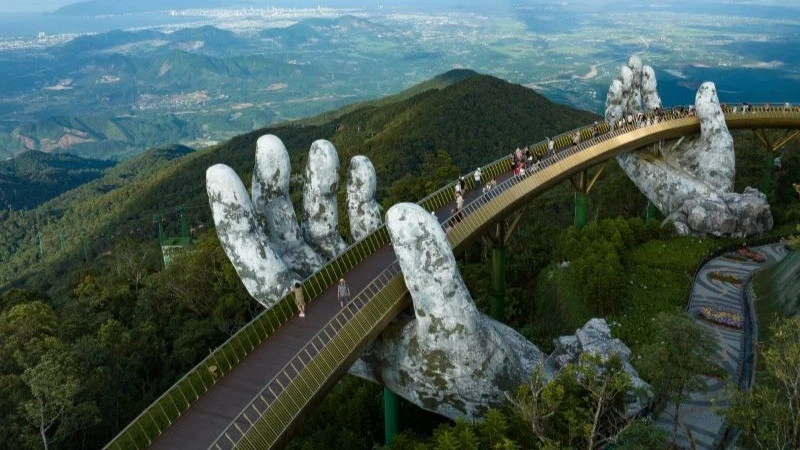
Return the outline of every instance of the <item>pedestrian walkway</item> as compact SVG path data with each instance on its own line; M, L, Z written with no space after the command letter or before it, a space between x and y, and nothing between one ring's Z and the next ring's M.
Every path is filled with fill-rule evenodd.
M691 399L681 405L677 444L683 448L691 448L689 434L693 438L697 449L716 449L724 437L726 427L721 416L716 413L718 409L727 407L728 403L725 399L725 389L728 381L739 383L743 377L748 375L744 373L746 332L750 331L744 327L739 329L712 323L700 317L701 308L721 309L735 313L742 317L748 314L748 306L744 304L743 290L754 272L776 263L785 257L787 252L783 244L771 244L751 249L767 258L765 262L741 261L724 255L711 260L700 268L695 279L687 310L699 325L706 329L717 341L717 363L730 375L727 381L705 376L708 392L692 394ZM656 419L656 425L672 437L674 408L669 407ZM710 275L715 272L734 276L746 283L739 284L712 279Z

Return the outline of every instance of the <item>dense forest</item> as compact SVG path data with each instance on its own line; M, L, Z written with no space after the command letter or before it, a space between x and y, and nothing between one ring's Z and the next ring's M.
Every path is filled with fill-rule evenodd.
M69 154L52 154L35 151L28 151L8 160L0 162L0 209L9 210L31 209L65 192L102 176L106 169L115 165L114 161L86 159Z
M104 170L101 176L28 211L0 210L0 354L0 440L9 448L41 448L44 439L51 448L100 448L179 377L261 310L248 296L219 245L211 226L204 184L205 168L220 161L232 166L245 181L251 177L256 138L265 132L278 135L289 149L294 173L301 173L312 141L325 137L337 146L343 166L356 154L369 155L379 174L379 200L385 208L399 201L415 201L459 174L509 153L513 149L594 121L595 115L552 103L530 90L495 78L461 71L391 99L351 107L302 122L282 124L249 133L201 152L178 146L153 150ZM694 268L708 253L731 242L714 239L680 238L654 220L643 221L647 201L612 161L590 195L591 222L581 230L572 227L573 194L567 182L554 188L530 203L510 244L505 321L547 351L555 336L572 333L590 317L607 316L615 332L639 356L654 344L685 304ZM600 442L589 435L569 431L584 426L590 406L584 402L587 378L576 368L551 385L560 399L541 434L531 436L523 407L538 399L536 385L522 386L506 410L495 410L482 424L451 423L403 403L400 417L405 429L392 448L525 448L552 445L585 446ZM348 376L341 381L291 444L291 448L373 448L382 441L380 387ZM489 310L489 247L479 241L458 257L463 276L480 310ZM800 182L800 171L785 171L779 175L772 204L780 235L800 221L800 209L792 184ZM764 156L749 134L737 135L737 188L760 183ZM158 224L170 234L179 233L179 210L184 214L195 240L191 249L165 268L157 238ZM616 396L603 430L615 430L617 439L632 446L667 442L647 422L620 430L612 414L620 407ZM782 161L785 168L797 166L798 152L789 150ZM627 380L616 378L609 380L622 393ZM300 186L293 186L293 198L299 199Z

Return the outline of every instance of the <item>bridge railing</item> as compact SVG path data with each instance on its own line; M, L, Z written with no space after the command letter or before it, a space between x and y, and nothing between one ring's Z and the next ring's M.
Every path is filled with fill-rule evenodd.
M199 398L252 351L277 330L298 311L291 295L287 295L273 307L264 311L238 331L182 377L150 405L103 448L117 450L146 448L168 427ZM390 241L385 227L381 226L365 238L352 245L340 255L304 281L303 290L306 297L312 301L347 272L376 250Z
M321 328L315 336L286 363L283 367L241 411L209 448L217 450L226 450L238 446L245 448L272 448L284 435L285 430L293 424L302 411L297 405L307 405L316 394L337 370L345 370L350 366L346 362L364 342L365 337L372 332L379 321L390 319L387 315L394 307L405 291L398 264L396 260L380 273L343 308Z

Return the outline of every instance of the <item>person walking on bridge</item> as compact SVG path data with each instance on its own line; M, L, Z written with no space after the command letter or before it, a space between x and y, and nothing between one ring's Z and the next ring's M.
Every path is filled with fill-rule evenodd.
M304 295L301 286L300 282L294 282L293 286L292 286L291 290L294 295L296 305L299 311L299 317L305 317L305 306Z
M481 175L482 175L480 167L478 167L474 173L473 176L475 183L474 189L477 190L481 188Z
M340 278L337 293L340 305L342 308L345 307L350 300L350 289L346 282L344 278Z

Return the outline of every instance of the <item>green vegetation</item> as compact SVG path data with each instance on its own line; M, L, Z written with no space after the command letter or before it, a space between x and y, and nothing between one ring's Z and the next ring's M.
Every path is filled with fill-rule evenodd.
M208 352L253 317L259 308L247 295L211 231L201 236L192 252L186 253L166 269L161 269L159 249L154 244L146 245L130 240L119 241L109 254L90 268L84 267L67 286L70 291L68 297L50 299L19 290L9 290L0 297L0 353L4 362L0 367L0 390L5 393L2 397L4 419L0 437L8 448L39 448L45 438L52 448L98 448Z
M85 159L69 154L49 154L36 151L28 151L12 159L0 162L0 209L9 210L30 209L76 187L102 176L105 170L116 163L109 161Z
M800 318L778 320L771 329L768 344L761 354L763 361L759 371L756 385L750 390L741 390L733 386L729 392L730 408L726 417L730 424L742 430L741 442L749 448L774 449L791 449L800 448L800 411L797 406L800 402Z
M46 439L51 448L99 448L183 374L250 319L259 309L246 293L212 232L204 184L205 168L220 162L231 165L247 183L251 175L256 138L266 132L279 136L288 147L295 174L302 173L308 147L315 139L328 138L338 147L343 170L351 156L364 153L373 160L379 175L378 200L386 207L400 201L414 200L458 175L509 153L511 149L595 120L594 115L553 104L529 90L493 78L453 72L419 92L343 110L302 122L264 128L198 152L179 146L151 150L103 171L103 175L28 211L0 211L0 312L6 320L0 321L0 401L3 418L0 439L11 448L39 448ZM509 245L507 322L546 350L557 335L571 333L593 315L608 316L614 333L639 353L654 340L657 313L676 311L684 306L695 266L710 252L727 242L718 240L674 237L656 221L642 222L645 200L612 160L589 197L590 222L581 230L571 228L574 196L567 182L555 187L529 204ZM347 377L323 403L291 448L373 448L381 434L379 387ZM557 407L567 408L549 418L546 440L585 447L617 435L632 449L636 442L661 442L661 437L644 424L610 425L618 419L588 420L587 386L579 386L574 375ZM526 446L528 427L510 410L499 412L480 425L456 424L432 430L443 421L404 403L401 422L422 437L433 433L440 448L476 445ZM460 270L479 307L488 313L491 293L489 246L478 241L459 256ZM198 243L166 269L162 267L154 217L160 213L169 236L177 233L177 208L183 205ZM11 327L25 310L42 317L28 320L30 327ZM57 380L63 388L50 393L41 388L43 379ZM792 206L779 202L773 207L792 218ZM53 419L51 424L32 419L35 412ZM747 173L754 168L740 164L737 173ZM295 184L291 195L298 201L300 189ZM582 430L569 435L570 423ZM413 442L408 435L394 445ZM35 411L35 405L55 405ZM50 414L66 404L62 414Z
M800 236L795 235L789 238L786 243L792 250L782 261L775 265L757 273L753 278L753 286L756 299L755 306L759 324L759 342L769 339L768 327L773 325L781 318L800 316L800 283L797 278L800 271ZM800 184L794 184L795 189L800 193ZM797 229L800 231L800 224Z
M642 358L638 365L643 375L650 383L655 395L655 402L661 406L668 405L672 408L673 418L673 443L677 445L677 433L679 422L681 404L688 400L692 393L707 391L707 383L699 376L704 375L719 376L724 373L713 361L717 344L707 331L686 315L678 315L661 313L655 317L656 329L653 342L645 347L641 352Z
M626 393L630 388L630 380L619 358L611 358L604 362L597 356L584 355L580 364L569 364L549 382L540 368L533 373L529 384L523 385L509 397L508 405L502 409L490 409L483 420L474 424L460 419L453 424L443 424L434 430L430 438L424 439L409 431L401 433L388 448L392 450L497 449L535 448L540 449L575 448L593 449L607 445L623 448L664 448L666 441L663 433L644 420L629 421L626 417Z

